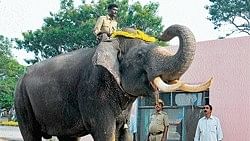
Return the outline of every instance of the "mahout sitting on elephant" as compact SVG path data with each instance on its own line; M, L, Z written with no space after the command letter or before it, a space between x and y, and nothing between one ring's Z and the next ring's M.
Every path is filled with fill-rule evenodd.
M137 97L152 95L153 90L153 85L159 90L169 92L177 90L192 91L201 91L207 89L210 81L204 84L193 86L185 84L179 80L183 73L187 70L191 63L195 52L195 39L192 33L187 27L179 25L174 25L165 30L160 39L164 41L168 41L177 36L180 42L179 48L176 54L172 54L165 48L159 47L155 44L142 39L119 36L109 41L101 42L97 48L85 48L51 58L36 64L28 68L26 72L17 84L15 96L15 106L19 125L24 141L39 141L42 137L49 138L52 136L57 136L59 140L77 140L77 138L89 134L97 141L115 141L128 140L124 131L124 125L129 115L130 108ZM135 33L138 31L129 29L129 32Z

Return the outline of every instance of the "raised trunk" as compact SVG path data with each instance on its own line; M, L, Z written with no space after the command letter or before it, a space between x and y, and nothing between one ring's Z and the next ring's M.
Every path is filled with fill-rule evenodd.
M149 67L147 70L148 76L151 81L155 77L159 76L165 81L169 81L179 79L182 74L187 70L191 63L193 59L195 52L195 44L196 42L193 34L187 27L179 25L173 25L166 29L160 39L164 41L168 41L177 36L179 39L179 48L176 54L172 55L167 49L167 48L158 47L151 50L148 55L150 59L148 63Z

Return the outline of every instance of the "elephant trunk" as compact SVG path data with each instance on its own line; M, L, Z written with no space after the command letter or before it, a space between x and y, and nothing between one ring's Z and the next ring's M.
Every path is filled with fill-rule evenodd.
M148 53L150 60L148 61L149 65L147 72L148 74L148 78L152 81L155 77L159 76L165 81L170 81L174 80L179 79L181 75L185 73L185 72L189 67L193 59L195 52L195 44L196 42L193 34L187 27L179 25L172 25L164 31L163 35L159 38L164 41L168 41L177 36L179 39L179 48L176 54L174 55L169 52L166 48L160 47L154 48Z

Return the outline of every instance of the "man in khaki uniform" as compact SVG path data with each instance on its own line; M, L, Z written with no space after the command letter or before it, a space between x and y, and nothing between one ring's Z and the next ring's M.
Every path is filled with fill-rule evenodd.
M167 113L162 110L164 105L164 102L160 99L159 98L159 103L156 103L155 106L155 110L156 110L151 116L151 121L149 127L148 141L167 141L167 134L169 125L169 121Z
M115 19L117 15L118 7L116 4L110 4L108 7L108 15L104 16L100 16L98 19L94 28L94 34L98 37L96 38L100 41L103 41L109 39L113 31L117 30L117 23L116 19Z

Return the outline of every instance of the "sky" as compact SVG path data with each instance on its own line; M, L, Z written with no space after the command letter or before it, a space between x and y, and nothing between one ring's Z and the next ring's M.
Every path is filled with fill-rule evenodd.
M50 12L56 13L59 10L60 0L0 0L0 35L10 38L17 38L22 39L22 32L26 32L29 30L35 30L41 28L44 18L48 17ZM150 2L148 1L159 2L160 3L158 14L160 16L164 19L162 23L166 28L171 25L176 24L180 24L189 27L196 37L196 41L215 40L221 35L223 35L223 32L219 32L213 29L213 25L210 21L206 19L209 15L207 10L205 9L205 5L209 4L209 0L139 0L143 4ZM13 52L20 64L25 64L23 60L25 58L31 58L33 54L28 54L22 50L14 50ZM169 43L172 44L176 44L179 40L175 39ZM74 0L77 6L82 0ZM138 0L132 0L129 2L134 2Z

